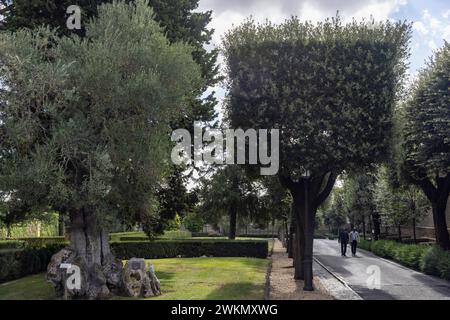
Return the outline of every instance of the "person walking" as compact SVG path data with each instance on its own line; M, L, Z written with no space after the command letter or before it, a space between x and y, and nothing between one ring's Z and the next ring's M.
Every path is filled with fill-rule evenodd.
M341 254L342 256L346 256L347 245L349 240L349 235L346 229L342 229L339 234L338 241L341 245Z
M356 256L357 243L359 240L359 235L355 228L353 228L349 235L351 243L351 249L353 258L354 257Z

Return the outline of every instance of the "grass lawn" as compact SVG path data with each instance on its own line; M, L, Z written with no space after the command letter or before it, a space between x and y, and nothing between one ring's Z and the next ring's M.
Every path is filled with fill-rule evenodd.
M253 258L190 258L156 259L150 260L154 265L156 273L161 282L161 288L164 295L149 300L159 299L164 300L198 300L227 299L242 300L263 299L266 272L269 260ZM54 299L54 289L44 280L44 274L39 274L0 284L0 300L11 299L21 300L36 299Z

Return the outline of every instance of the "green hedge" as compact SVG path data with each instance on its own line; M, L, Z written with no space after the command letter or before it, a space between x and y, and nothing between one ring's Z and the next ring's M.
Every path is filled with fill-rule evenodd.
M29 237L25 238L19 238L18 240L24 241L26 246L28 247L37 248L46 247L44 246L61 245L68 244L68 241L64 238L66 237Z
M207 237L210 235L206 232L192 232L192 237Z
M239 234L236 236L240 237L249 238L275 238L278 236L275 234Z
M40 248L33 248L0 250L0 283L16 279L25 276L38 273L45 271L50 260L53 255L64 247L64 245L50 245Z
M130 232L110 233L110 241L114 242L127 241L148 241L149 239L145 233L141 231L133 231L135 232ZM192 238L192 233L189 231L165 231L163 235L158 236L158 239L187 239Z
M450 280L450 252L442 250L439 246L434 246L425 253L421 260L420 265L421 270L426 273L432 275L443 278L443 279Z
M236 240L232 241L226 240L157 240L152 242L148 241L144 242L140 241L130 242L116 242L111 244L111 249L117 257L124 260L136 257L149 259L162 258L187 257L213 256L216 257L247 257L266 258L268 253L268 242L263 240Z
M24 247L25 246L25 242L20 240L0 240L0 250L9 249L19 249Z
M448 280L450 280L450 252L442 250L439 246L435 246L408 244L404 244L389 240L370 241L362 240L359 243L359 247L373 252L375 254L384 258L391 259L407 267Z

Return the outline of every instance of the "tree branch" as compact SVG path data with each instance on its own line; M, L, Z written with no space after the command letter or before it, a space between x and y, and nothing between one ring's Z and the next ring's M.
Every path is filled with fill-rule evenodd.
M424 178L426 179L416 180L414 180L414 183L418 185L422 190L425 194L429 201L434 202L437 200L437 189L428 178Z
M328 178L327 183L324 189L320 192L316 198L315 202L317 207L321 205L327 198L331 192L337 178L337 174L331 172Z

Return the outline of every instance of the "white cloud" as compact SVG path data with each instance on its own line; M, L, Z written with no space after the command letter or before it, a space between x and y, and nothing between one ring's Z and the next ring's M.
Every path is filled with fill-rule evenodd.
M413 30L417 31L421 34L423 35L427 35L429 32L428 28L425 25L422 21L417 21L413 23Z
M428 45L430 49L434 50L438 48L438 46L434 40L432 39L431 38L428 42Z
M444 19L448 19L450 16L450 10L445 11L442 15L442 16Z
M439 16L434 16L430 14L429 10L423 10L421 19L413 23L413 30L417 31L422 38L422 42L427 44L430 48L434 50L438 47L437 43L441 43L443 39L444 40L450 41L450 22L446 21L450 15L450 10L448 10Z
M214 45L219 45L221 37L233 24L237 25L244 21L247 17L251 16L257 21L261 22L268 19L275 23L280 23L292 16L297 16L301 19L316 22L326 18L336 16L337 10L346 22L353 18L360 19L373 17L377 20L383 20L388 19L391 14L398 11L402 6L406 5L407 0L348 0L344 1L338 0L276 0L200 0L199 10L214 10L213 19L210 26L216 30L213 40Z

